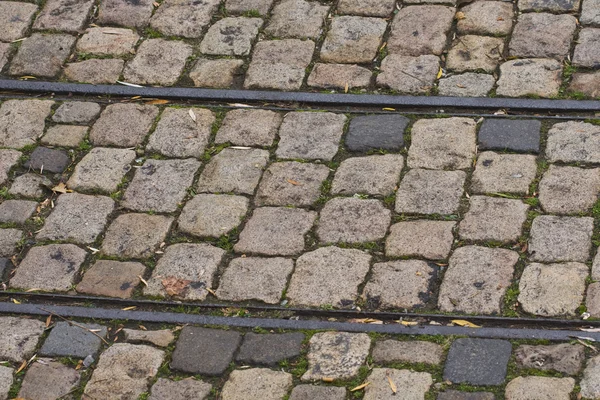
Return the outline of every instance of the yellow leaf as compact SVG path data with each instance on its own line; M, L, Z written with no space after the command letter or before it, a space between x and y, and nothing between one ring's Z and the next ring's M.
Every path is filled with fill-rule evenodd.
M215 292L211 289L209 288L205 288L206 290L214 296L217 297Z
M443 73L443 70L440 66L436 79L440 79L442 77Z
M463 13L465 12L457 12L455 16L456 21L457 20L461 20L466 18L465 14Z
M159 105L168 104L169 102L168 100L160 99L156 99L154 100L148 101L144 104L151 105Z
M52 316L51 314L47 317L46 321L46 325L44 326L49 327L51 324L52 320Z
M66 193L70 193L73 191L68 189L67 188L65 184L66 183L60 182L59 184L52 188L52 191L56 193L62 193L62 194Z
M138 307L136 306L129 306L131 307L126 307L121 310L126 311L137 309L136 308Z
M477 328L481 328L481 326L477 325L465 320L452 320L451 322L456 325L464 327Z
M401 324L405 326L413 326L418 325L418 322L414 321L405 321L403 320L399 322L401 323Z
M79 360L78 364L76 365L75 370L78 370L82 368L83 366L83 360Z
M395 111L395 109L393 108L389 108L385 107L387 108L382 108L383 111Z
M15 304L21 304L21 302L13 298L11 298L11 301Z
M397 392L397 388L395 384L389 376L387 376L388 382L391 389L394 394Z
M294 185L300 185L300 183L296 181L291 179L287 179L286 181L291 184Z
M24 360L16 372L17 373L21 372L22 370L26 368L27 364L27 362L28 361Z
M345 86L344 93L348 93L349 87L349 86L348 82L345 82Z
M18 79L24 80L33 79L37 79L36 77L32 76L22 76Z
M369 385L370 383L371 382L366 382L350 390L350 392L358 391L359 390L363 389Z
M134 96L130 99L132 100L136 100L141 98L143 96Z
M334 378L328 377L323 377L322 380L324 382L330 383L334 381Z

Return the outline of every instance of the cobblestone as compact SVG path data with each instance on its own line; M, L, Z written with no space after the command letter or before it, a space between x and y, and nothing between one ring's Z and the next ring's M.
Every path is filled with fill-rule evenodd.
M5 257L11 257L16 253L18 244L23 236L23 232L17 229L8 228L10 229L0 229L0 256Z
M386 241L386 255L389 257L404 257L411 256L421 257L434 260L446 259L450 252L454 238L452 233L457 223L450 221L442 221L416 220L414 221L406 221L397 223L391 226L389 235Z
M495 83L495 78L491 75L467 72L463 74L450 76L451 77L440 79L438 86L438 93L442 96L454 96L477 97L485 97L492 89Z
M12 223L22 225L31 217L36 210L37 206L37 203L33 201L19 200L6 200L0 204L0 223Z
M70 290L74 282L75 277L84 261L87 253L80 248L72 244L52 244L31 248L19 265L10 281L10 287L14 288L29 289L35 289L47 291L65 291Z
M200 46L200 50L203 54L218 55L225 55L246 56L250 54L252 43L258 34L260 28L263 24L263 20L259 18L231 17L227 17L212 25L206 34Z
M38 198L44 195L44 187L48 188L51 187L52 183L49 179L41 175L37 175L34 173L26 173L15 178L9 190L9 194L19 196L30 198Z
M298 332L293 333L275 334L262 334L248 333L244 336L244 340L236 359L239 362L254 364L274 365L283 360L295 358L301 354L301 345L306 335Z
M76 33L83 29L89 14L94 4L94 0L88 0L73 2L66 0L50 0L45 3L43 8L33 24L33 28L37 30L52 30Z
M273 7L271 19L265 29L266 33L274 37L291 38L307 38L316 39L320 34L325 19L329 10L329 6L323 5L316 1L292 0L285 0Z
M107 334L107 327L96 324L78 324L82 326L71 325L69 322L60 321L55 324L38 353L41 355L51 357L73 357L83 359L89 355L95 356L100 350L102 343L102 338L105 338Z
M530 234L529 245L529 254L531 260L541 262L550 262L569 261L586 262L590 256L592 229L593 231L593 218L587 217L569 217L547 216L538 216L533 221Z
M596 0L583 0L582 2L580 22L585 25L600 25L600 1Z
M517 60L507 61L500 66L500 78L497 82L497 94L502 96L511 97L516 97L530 95L534 95L542 97L553 97L557 95L560 87L562 70L561 64L556 60L540 58Z
M600 72L596 72L592 73L574 73L571 80L567 90L571 93L581 93L584 95L591 97L600 97Z
M576 28L576 18L570 15L556 15L545 13L529 13L520 15L515 27L509 46L511 56L537 58L550 58L563 59L569 51L571 41Z
M310 400L318 398L333 400L344 400L346 397L346 389L342 387L328 386L321 386L306 384L295 386L291 393L289 400Z
M597 50L600 43L600 29L588 28L584 28L579 32L578 43L575 47L573 59L573 65L583 67L597 68L600 67L600 51Z
M158 113L158 109L154 106L148 105L126 104L113 104L107 106L91 129L90 136L90 140L94 145L103 146L134 147L142 143Z
M513 7L509 3L501 1L476 1L461 8L464 18L457 21L457 31L462 34L476 34L497 36L502 35L508 35L512 29L513 21Z
M154 8L151 0L140 0L135 2L131 2L126 0L105 0L100 4L98 16L98 23L109 25L116 25L135 28L142 28L147 25Z
M107 193L112 193L116 191L124 176L131 168L130 164L135 159L136 155L133 150L96 147L91 150L83 158L75 167L74 171L67 183L67 187L77 190L90 191L94 191L98 190Z
M392 194L396 189L404 163L404 159L401 155L389 154L384 155L376 155L364 157L355 157L347 159L341 163L337 170L332 184L331 193L349 195L360 193L374 195L387 196Z
M37 147L31 154L28 159L24 164L25 168L56 173L62 173L67 167L70 164L71 160L66 153L60 150L57 150L44 147Z
M510 250L498 248L490 248L478 246L465 246L455 250L449 260L449 264L440 288L438 303L440 310L447 312L456 312L486 314L497 314L501 312L502 301L507 289L510 285L515 265L519 258L519 254Z
M454 213L458 210L466 177L465 171L440 171L420 169L412 169L405 175L400 184L396 197L395 212L400 213L431 214L450 214Z
M343 249L331 246L306 253L299 257L296 262L296 267L288 287L287 296L291 304L301 304L315 307L326 304L338 307L353 304L358 294L358 286L362 283L368 272L371 257L368 253L354 249Z
M171 330L166 329L158 330L144 331L146 330L123 329L127 342L132 343L149 343L159 347L168 347L171 342L175 341L175 337Z
M0 107L0 145L4 147L19 148L33 144L37 138L43 135L44 127L44 121L49 115L54 102L43 100L9 100L2 103ZM20 155L16 156L17 152L7 150L3 150L0 154L0 164L4 167L5 163L9 163L10 161L14 164ZM0 179L2 183L5 179Z
M544 173L543 177L539 185L539 199L544 210L549 213L564 214L571 214L579 212L585 213L589 211L595 203L597 199L598 192L600 192L600 169L585 169L573 167L551 165L548 171Z
M9 178L8 174L11 168L17 165L22 154L22 153L15 150L11 150L5 149L7 150L0 150L0 184L5 184Z
M394 0L367 0L363 1L357 0L341 0L337 6L337 11L342 14L385 17L389 16L394 9Z
M348 133L345 139L345 143L350 151L356 151L365 152L371 150L381 149L393 151L399 151L404 145L404 140L403 133L408 125L409 121L406 117L398 115L367 115L363 116L355 116L350 122Z
M376 57L377 52L387 25L385 20L376 18L352 16L338 16L333 19L329 30L321 49L320 57L322 61L338 63L367 63Z
M215 140L216 143L230 143L237 146L256 146L267 147L272 145L276 137L283 118L281 114L268 110L256 110L236 109L227 113L216 135Z
M132 30L129 29L117 28L95 27L88 29L78 42L76 48L78 52L88 53L102 55L124 56L131 53L139 39L139 35Z
M70 35L60 34L45 34L35 33L26 40L22 42L20 47L10 66L9 73L12 75L32 75L47 78L55 77L60 71L62 65L69 55L71 49L74 44L76 39Z
M468 383L474 385L497 385L502 384L505 378L507 370L507 366L511 352L511 346L510 342L504 340L490 339L478 339L462 338L454 341L450 348L443 375L443 378L454 383Z
M4 400L8 399L9 392L14 380L13 375L14 370L12 368L4 366L0 366L0 399Z
M104 296L122 298L130 298L137 285L141 282L140 278L146 270L143 264L135 262L122 262L107 260L98 260L91 268L84 273L82 281L77 286L77 292L99 296Z
M10 42L24 37L28 29L33 17L38 9L37 5L25 2L7 1L3 1L0 5L0 25L4 27L1 33L0 31L0 41Z
M267 15L274 1L275 0L226 0L226 8L229 12L236 13L242 13L250 11L255 11L262 15Z
M69 395L80 382L80 375L76 370L58 362L47 359L39 359L32 364L26 373L19 391L19 398L29 399L50 400L57 399Z
M25 360L29 360L36 348L39 340L44 332L45 326L43 322L32 319L26 319L8 316L0 317L0 358L2 359L20 363Z
M448 69L459 72L472 71L484 71L490 73L495 71L502 57L504 46L504 42L502 38L471 35L466 35L457 38L453 46L448 53L446 65Z
M221 277L219 288L216 292L217 297L221 299L233 301L258 300L270 304L275 304L279 303L286 286L288 278L292 272L293 268L293 262L291 259L279 258L268 258L246 257L233 259Z
M8 64L9 58L12 55L13 51L9 43L0 43L0 72L3 70L4 66ZM369 73L370 75L370 70Z
M161 39L150 39L143 42L137 50L136 56L132 61L128 62L123 73L124 78L131 83L169 86L174 84L182 73L186 63L187 58L192 55L192 47L180 41L169 41Z
M553 345L520 345L515 352L515 360L518 366L525 368L529 368L547 371L556 371L571 375L576 375L581 371L585 357L584 346L577 344L571 344L564 343Z
M408 398L423 398L433 383L431 374L424 372L417 372L406 370L374 368L367 379L372 383L365 388L364 400L394 400L398 391ZM390 390L390 382L393 382L396 389L396 392Z
M248 210L249 204L248 199L242 196L206 194L198 194L185 205L178 220L178 227L181 231L195 236L204 237L213 237L217 238L227 233L236 228L240 225Z
M589 359L583 373L583 377L580 382L582 396L585 396L585 398L592 398L600 396L600 382L599 378L600 368L600 356L596 356Z
M377 77L377 85L410 94L427 93L432 88L439 69L439 58L431 55L424 55L415 57L392 54L388 56L382 61L381 68L381 72Z
M231 87L239 76L243 75L242 68L244 64L243 60L229 59L211 59L199 58L194 67L189 73L189 77L192 79L195 86L210 88L227 88Z
M207 398L211 391L212 387L210 384L193 378L186 378L182 380L174 381L163 378L159 378L156 383L152 386L150 395L147 400L168 400L174 397L181 400L191 400L198 399L202 400Z
M85 61L67 64L64 70L65 76L68 80L73 81L94 84L114 84L119 78L123 69L124 61L116 59L91 59Z
M254 368L245 370L235 370L230 374L229 379L225 384L221 395L223 400L243 400L248 398L270 400L275 400L283 398L291 388L293 384L293 379L291 374L280 371L274 371L264 368Z
M377 363L406 363L438 365L442 363L444 351L442 346L432 342L411 340L412 341L386 340L376 342L372 353L373 361Z
M109 256L132 258L146 258L152 256L157 247L164 241L173 221L173 218L159 215L135 214L122 214L115 219L108 228L101 248L101 252Z
M566 400L571 398L570 394L574 388L575 382L573 378L558 378L535 376L530 376L526 377L518 377L512 380L507 384L505 392L505 398L509 400L539 398L545 398L562 399Z
M163 2L150 21L150 25L155 29L167 36L181 36L187 38L200 38L204 29L210 22L212 14L217 10L219 4L219 0L203 0L199 2L186 0L175 0Z
M334 64L316 63L307 81L308 86L322 88L330 88L343 90L350 89L365 88L370 85L372 73L366 68L355 65Z
M519 285L520 293L518 299L520 304L526 312L537 315L548 316L575 315L577 309L582 302L585 290L585 281L589 273L588 268L584 263L544 264L532 263L526 266L521 277Z
M188 300L204 300L208 294L208 289L212 288L217 269L225 254L224 250L207 244L179 243L167 247L165 253L158 262L143 294L166 297L172 296ZM171 282L173 278L177 280L175 286Z
M472 177L471 190L476 193L498 193L502 192L520 194L528 194L530 185L534 181L537 169L536 158L532 155L525 155L505 154L488 151L480 153L476 165L475 170Z
M56 125L49 128L41 139L41 143L46 145L53 146L68 147L77 148L84 139L87 133L89 128L86 126L60 125Z
M548 133L548 137L546 149L546 154L548 161L553 162L561 161L566 162L575 162L596 163L600 162L600 143L600 139L597 135L598 127L588 123L583 122L569 121L570 122L558 123L552 126Z
M540 149L540 136L541 122L537 120L521 120L499 119L491 119L489 118L484 120L479 131L479 136L478 147L482 150L504 150L520 152L527 152L538 153Z

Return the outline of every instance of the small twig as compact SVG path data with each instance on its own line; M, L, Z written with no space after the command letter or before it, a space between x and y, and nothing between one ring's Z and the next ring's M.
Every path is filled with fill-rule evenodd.
M66 318L51 311L43 308L41 307L37 307L41 310L46 312L67 322L71 325L78 327L89 332L93 334L102 340L106 345L110 345L110 343L105 339L101 336L99 335L95 332L75 322L71 321Z

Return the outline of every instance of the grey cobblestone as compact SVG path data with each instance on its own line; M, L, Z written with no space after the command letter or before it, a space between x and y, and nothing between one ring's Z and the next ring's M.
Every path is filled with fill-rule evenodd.
M212 25L206 34L200 46L200 51L204 54L217 55L246 56L250 54L252 43L256 37L260 28L263 24L263 20L259 18L227 17Z
M444 352L444 348L440 345L432 342L411 340L410 341L388 340L382 340L375 343L372 354L374 362L379 363L421 363L433 365L438 365L442 363Z
M7 100L0 107L0 145L4 147L19 148L33 144L35 139L43 135L44 127L44 121L49 115L54 102L43 100ZM13 158L16 153L8 150L3 150L0 154L0 165L4 165L4 163ZM0 178L0 183L4 180Z
M116 59L90 59L85 61L67 64L64 70L65 77L71 81L94 84L114 84L119 78L124 65L124 61Z
M243 60L231 59L213 59L199 58L194 67L189 74L190 79L192 79L195 86L210 88L228 88L232 86L237 77L243 75L241 69L244 64Z
M90 140L94 145L105 146L134 147L142 143L158 113L158 109L154 106L148 105L124 104L113 104L106 107L92 128L90 135Z
M102 55L122 56L130 54L134 49L134 47L139 40L139 36L133 30L120 28L115 28L96 27L89 28L77 43L76 50L80 52Z
M228 142L238 146L271 146L277 134L278 130L283 118L281 114L268 110L255 110L237 109L228 112L225 117L216 135L215 140L216 143L224 143Z
M98 260L90 269L85 272L81 281L76 288L78 292L96 296L104 296L122 298L127 298L131 297L137 285L141 282L140 277L145 273L145 268L143 264L135 262L122 262L107 260Z
M74 171L67 183L68 187L76 190L89 191L99 190L107 193L111 193L116 191L124 176L131 168L130 164L135 159L136 155L133 150L96 147L91 150L75 167Z
M562 70L561 64L557 60L542 58L532 58L534 59L516 60L507 61L500 66L500 78L497 82L497 94L502 96L511 97L516 97L530 95L534 95L542 97L553 97L557 95L560 87Z
M322 61L338 63L367 63L376 57L377 52L387 25L385 20L376 18L352 16L338 16L333 19L329 30L321 49L320 57Z
M178 221L178 227L182 232L201 237L219 237L238 227L241 223L248 210L249 204L248 199L242 196L206 194L197 194L193 199L189 200L183 209Z
M0 5L0 24L4 27L0 35L0 41L4 41L8 42L19 39L24 37L34 15L38 9L37 5L24 2L7 2L3 1Z
M102 244L101 251L105 254L111 256L133 258L146 258L154 254L155 249L165 240L174 218L158 215L136 214L122 214L113 221L109 226Z
M501 192L523 194L528 194L530 185L534 180L536 176L537 166L535 156L529 155L504 154L488 151L480 153L476 165L475 170L472 177L471 190L476 193L499 193Z
M464 18L457 21L457 29L459 33L466 34L477 34L498 36L499 35L506 35L510 33L513 23L513 7L509 3L501 1L476 1L461 8Z
M19 200L6 200L0 204L0 223L12 223L22 225L33 215L37 207L37 203L33 201Z
M529 254L532 261L547 262L571 261L586 262L590 256L592 229L593 231L593 218L587 217L569 217L547 216L538 216L532 222L529 244Z
M127 64L123 73L124 78L130 83L169 86L174 84L182 73L186 63L187 58L192 55L192 47L180 41L169 41L161 39L150 39L143 42L137 50L135 58ZM157 54L162 55L157 58Z
M454 238L453 233L456 223L451 221L442 221L417 220L413 221L406 221L397 223L391 226L389 235L386 241L386 256L397 257L415 256L435 260L445 259L449 255Z
M203 30L210 22L211 16L217 9L219 4L219 0L205 0L198 2L183 0L173 0L162 3L149 22L151 26L167 36L180 36L188 38L199 38L202 34Z
M74 369L55 361L48 359L39 359L30 366L23 379L19 392L19 398L47 400L60 398L69 395L72 391L80 382L80 374Z
M49 179L41 175L37 175L34 173L27 173L16 177L10 188L9 193L13 195L26 197L29 198L38 198L44 195L45 192L43 188L51 188L52 183Z
M60 125L56 125L49 128L41 139L41 143L47 145L51 146L70 147L74 148L78 147L85 137L89 129L87 126Z
M331 190L332 194L339 194L350 195L358 193L385 196L392 194L396 189L404 163L404 159L401 155L389 154L384 155L376 155L364 157L355 157L347 159L341 163L337 170L333 181Z
M460 199L464 191L463 187L466 179L466 173L462 171L440 171L420 169L412 169L403 178L397 191L395 209L397 213L434 214L453 214L459 209Z
M266 27L265 32L275 37L290 38L307 38L316 39L319 35L325 19L329 10L329 6L323 5L316 1L292 0L286 0L276 5L271 12L272 16L270 21Z
M44 7L36 19L33 28L37 30L52 30L76 33L83 29L89 14L94 4L94 0L85 0L74 3L67 0L49 0L44 5Z
M56 76L60 71L62 65L69 55L72 47L75 43L75 37L63 34L47 34L35 33L22 43L10 66L9 73L12 75L33 75L46 78L51 78Z

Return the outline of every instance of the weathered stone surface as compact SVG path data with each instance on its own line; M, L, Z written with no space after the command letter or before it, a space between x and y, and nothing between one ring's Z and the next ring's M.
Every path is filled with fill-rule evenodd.
M442 96L477 97L485 97L492 89L495 83L495 79L492 75L468 72L463 74L450 76L449 78L440 79L438 86L438 94Z
M541 122L538 120L521 120L499 119L487 118L483 122L479 131L479 136L478 147L482 150L509 150L521 152L531 152L538 153L540 148L540 136Z
M471 167L476 149L476 122L469 118L452 117L443 119L420 119L413 124L411 135L411 145L408 155L407 163L410 168L449 169L463 169Z
M575 384L574 378L557 378L537 376L531 376L523 377L519 376L508 383L505 390L505 398L508 400L535 399L550 398L558 400L569 400Z
M585 262L590 258L591 240L593 225L593 218L589 217L563 217L544 215L536 217L533 221L531 229L528 249L531 260L541 262L548 262L571 261Z
M135 28L142 28L147 25L154 8L152 0L141 0L134 2L126 0L106 0L101 3L99 9L98 24L117 25Z
M117 59L90 59L80 62L67 64L64 71L65 76L68 80L94 84L114 84L119 78L124 65L124 61Z
M93 196L76 193L66 193L60 195L55 202L56 206L51 213L46 219L43 227L37 235L37 239L50 240L71 241L82 244L90 244L94 242L99 234L103 231L108 221L109 216L115 208L115 203L111 198L102 196Z
M9 60L9 56L11 56L13 52L13 50L10 44L8 43L1 43L0 41L0 72L2 71L5 65L7 65L7 64Z
M271 146L277 134L278 130L283 118L281 114L268 110L263 110L235 109L227 113L215 137L215 143L224 143L228 142L238 146L259 146L264 147Z
M257 334L249 332L245 335L242 345L236 359L238 362L254 364L275 365L280 361L296 357L300 355L301 347L305 334L299 332L279 334Z
M225 254L224 250L205 243L194 244L190 243L182 243L169 246L154 268L152 276L148 281L148 285L144 290L144 295L172 296L188 300L204 300L208 294L207 288L212 289L214 275ZM172 290L170 283L173 278L178 280L177 285L187 283L182 290Z
M542 97L552 97L557 95L561 83L562 67L557 60L539 58L541 59L511 60L504 63L500 66L500 78L497 82L497 94L501 96L516 97L530 95L536 95Z
M495 71L499 62L502 58L504 46L504 40L500 38L471 35L466 35L457 38L448 54L446 65L448 69L460 72L482 70L486 72L491 73Z
M372 354L374 363L421 363L433 365L438 365L443 361L444 350L442 346L435 343L424 341L410 341L385 340L376 342Z
M227 11L233 13L237 13L241 14L250 11L255 11L262 15L267 15L272 4L274 0L226 0L226 3L225 3Z
M255 198L255 204L260 206L264 205L281 206L309 206L318 200L321 193L321 185L327 178L329 174L329 168L323 165L295 162L281 162L271 164L269 168L265 171Z
M514 268L520 256L517 252L505 249L476 246L465 246L455 250L449 260L449 265L440 288L438 303L440 310L447 312L458 312L484 314L496 314L501 312L502 301L507 288L510 286Z
M72 244L50 244L50 245L34 247L30 249L26 256L20 264L10 282L10 287L25 289L30 289L35 288L47 291L66 291L71 289L75 277L78 272L79 268L84 261L87 253L80 248Z
M204 0L200 1L186 0L170 0L163 2L150 21L150 25L155 29L167 36L182 36L188 38L199 38L202 34L204 29L210 22L212 16L217 10L219 4L219 0Z
M57 150L44 147L37 147L31 154L28 159L24 164L25 168L56 173L62 173L67 167L70 164L71 160L67 154L61 150Z
M395 211L399 213L434 214L452 214L458 210L460 203L460 199L463 193L463 186L466 179L466 173L462 171L439 171L420 169L413 169L408 172L402 180L396 195Z
M199 87L214 88L228 88L232 86L238 77L243 76L242 67L245 61L234 59L211 59L199 58L194 67L190 72L189 76L193 81L195 86Z
M451 221L441 221L417 220L415 221L406 221L397 223L391 226L389 235L386 241L386 256L391 257L396 257L415 256L435 260L439 260L447 258L450 252L454 238L453 233L456 223Z
M165 352L146 345L135 345L123 343L118 343L112 345L101 354L98 364L85 388L84 397L97 398L124 398L135 399L148 389L149 380L155 376L165 357Z
M585 303L586 305L586 311L590 313L591 316L597 318L600 314L600 282L593 282L588 286L587 290ZM594 275L592 271L592 280Z
M583 377L580 382L581 389L581 393L584 398L596 398L600 397L600 356L596 356L589 359L587 363L586 367L583 373Z
M427 93L432 88L439 69L439 57L431 55L422 55L417 57L405 56L394 54L390 54L382 61L381 68L381 72L377 77L377 85L395 90L404 93Z
M256 399L273 400L281 399L286 395L293 384L293 380L292 375L286 372L276 371L264 368L252 368L254 369L238 370L232 371L222 390L221 397L224 400L242 400L252 398Z
M125 175L131 168L130 164L135 159L136 155L134 150L95 147L86 154L81 161L77 164L71 177L67 183L68 187L75 190L92 191L98 190L109 193L115 192Z
M330 332L315 333L310 340L310 348L308 354L308 370L300 379L304 381L319 380L323 378L341 379L350 379L357 375L362 364L364 363L369 352L371 341L368 335L364 333Z
M530 368L548 371L556 371L571 375L577 375L582 368L585 357L584 346L577 344L571 344L564 343L553 345L520 345L515 352L515 360L518 366L525 368Z
M317 399L340 400L346 399L346 390L344 387L328 386L320 386L308 384L302 384L294 387L288 400L310 400Z
M135 214L122 214L113 221L109 227L104 239L101 249L104 254L111 256L130 258L144 258L152 256L159 244L163 242L173 222L173 218L159 215Z
M537 11L566 12L578 12L580 4L580 0L565 0L567 1L559 0L523 0L518 3L519 9L521 11Z
M305 245L304 236L312 227L317 216L316 212L299 209L275 207L256 208L240 234L238 243L234 247L235 251L241 253L252 253L268 255L295 255L303 251Z
M36 139L44 134L45 118L50 114L53 101L37 100L6 100L0 107L0 146L5 147L19 148L29 145L34 144ZM8 172L11 166L15 164L21 153L10 150L2 150L0 153L0 171L4 171ZM0 183L4 183L6 173L0 174Z
M331 161L337 152L339 144L347 118L342 114L336 114L328 112L291 112L285 115L284 119L279 131L280 140L276 152L277 158L288 158L319 159L327 161Z
M468 383L474 385L499 385L503 383L507 372L507 366L511 353L512 347L510 342L505 340L487 339L478 339L462 338L454 341L451 346L448 355L443 376L444 380L448 380L454 383Z
M371 257L368 253L354 249L342 249L332 246L318 249L304 254L297 259L296 267L291 279L287 293L287 297L292 304L299 304L318 307L324 305L330 305L341 307L352 304L357 297L358 287L363 281L368 271Z
M56 125L49 128L41 139L41 143L49 146L70 147L78 147L85 137L89 128L86 126L60 125Z
M70 54L71 48L74 44L76 39L72 36L64 34L45 34L35 33L21 43L19 49L10 66L9 73L12 75L31 75L48 78L53 78L60 72L62 64Z
M477 34L498 36L499 35L508 35L512 29L513 15L513 8L511 4L501 1L476 1L461 8L464 18L457 21L457 29L460 34Z
M233 17L227 17L220 20L211 26L200 45L200 50L203 54L218 55L226 55L245 56L249 55L253 42L258 34L259 28L263 25L263 20L259 18Z
M50 180L42 175L37 175L34 173L27 173L15 178L9 191L10 194L20 196L31 198L38 198L44 195L44 187L51 187L52 183Z
M77 43L76 50L79 52L103 55L125 56L129 54L133 51L136 44L139 39L139 35L132 30L128 29L109 27L93 27L87 29L86 32Z
M3 28L0 34L0 41L10 42L24 37L31 23L32 18L38 9L37 5L25 2L7 1L3 1L0 5L0 24Z
M269 157L268 151L257 149L234 149L226 148L211 159L204 169L200 176L197 187L197 192L208 192L227 193L231 192L252 195L263 173L263 169L267 164Z
M577 44L575 47L573 59L573 65L583 67L597 68L600 67L600 51L598 50L600 45L600 29L596 28L584 28L579 33Z
M366 68L355 65L334 64L316 63L307 81L308 86L322 88L330 88L343 90L347 89L361 88L369 87L371 80L372 72Z
M137 262L122 262L107 260L98 260L90 269L86 271L81 282L77 286L76 290L80 293L103 296L123 298L130 298L135 288L140 282L140 277L145 273L145 266Z
M563 59L569 51L571 41L576 28L576 20L573 16L564 14L556 15L545 13L529 13L525 14L521 14L515 26L509 46L510 55L518 57L541 58L555 58L559 60Z
M522 233L522 228L527 218L528 206L520 200L482 196L472 196L470 199L470 208L459 225L459 234L461 239L481 241L514 242L518 240Z
M320 35L322 26L329 10L329 6L323 5L315 1L293 0L285 0L273 7L271 19L265 30L266 33L276 37L290 38L291 37L317 39Z
M90 355L95 356L99 351L102 344L102 338L106 337L107 331L107 327L96 324L78 323L79 326L72 325L68 322L58 321L52 330L39 351L39 355L51 357L67 357L84 358ZM94 333L88 331L92 329Z
M137 54L133 60L127 63L123 73L125 80L131 83L170 86L174 84L182 73L186 63L187 58L192 55L192 47L181 41L169 41L162 39L148 39L141 44L137 50Z
M349 127L348 133L345 139L345 143L349 150L363 152L374 149L399 150L404 146L404 141L403 134L409 122L406 117L399 115L366 115L352 118Z
M375 155L364 157L360 157L348 158L341 163L337 170L332 184L331 193L348 195L359 193L374 195L386 196L392 194L396 189L404 163L404 159L401 155L391 154L384 155Z
M73 389L79 384L80 376L76 370L59 362L53 361L49 359L43 359L32 364L29 368L26 373L19 391L18 398L28 399L51 400L63 398L70 394Z
M379 309L408 309L422 307L428 302L432 293L430 290L431 284L435 277L436 273L435 269L424 261L418 260L400 260L383 263L377 263L373 265L371 277L364 289L364 294L369 304Z
M600 72L595 72L591 73L574 73L572 77L571 81L568 87L568 91L572 93L581 93L587 96L596 98L600 97Z
M90 122L96 118L100 113L101 107L98 103L90 102L71 101L69 102L65 102L60 105L52 117L52 121L59 123L78 123L85 124Z
M583 122L570 121L568 122L554 124L548 133L548 139L546 149L546 154L548 161L553 162L561 161L566 162L579 162L596 163L600 162L600 136L598 136L599 127L592 124Z
M99 118L93 126L90 135L90 139L95 146L104 146L109 145L121 147L134 147L142 143L159 111L157 107L150 105L141 105L130 103L132 104L112 104L106 107Z
M148 159L141 168L137 169L133 179L125 192L120 206L137 211L175 212L187 193L187 188L193 185L194 175L202 163L194 159L174 160L160 160Z
M149 331L129 329L125 328L123 331L126 341L132 343L150 343L160 347L167 347L175 338L175 337L171 330L166 329L158 330L153 330Z
M230 195L198 194L186 203L178 220L178 226L181 231L195 236L204 237L219 237L229 232L241 223L248 210L249 201L246 197Z
M215 376L221 375L226 370L233 358L234 353L237 349L241 341L241 335L235 331L228 331L217 329L210 329L198 327L186 326L182 329L172 356L171 367L176 370L196 374Z
M0 229L0 256L5 257L9 257L13 256L16 252L17 246L19 242L23 236L23 232L17 229Z
M366 387L364 398L366 400L395 400L397 392L402 393L405 398L424 398L429 389L433 383L431 374L424 372L416 372L404 369L404 370L380 368L374 368L367 379L371 384ZM390 381L393 382L396 388L396 392L390 390Z
M600 0L583 0L582 2L581 15L580 22L585 25L593 25L597 26L600 25Z
M30 358L33 354L36 348L38 342L45 329L45 324L41 321L33 319L29 319L6 316L7 317L0 317L0 359L19 363Z
M76 33L83 29L89 14L94 4L94 0L83 0L75 2L68 0L50 0L45 3L43 8L33 24L33 28L37 30L52 30Z
M216 293L218 298L231 301L235 301L258 300L270 304L277 304L281 300L282 294L285 289L289 275L292 273L294 263L292 259L278 258L268 258L246 257L244 258L237 258L232 260L220 279L220 285Z
M22 153L18 151L5 149L6 150L0 150L0 184L6 183L9 177L8 176L10 169L18 163Z
M12 368L4 366L0 366L0 399L4 400L8 399L9 392L11 387L13 383L13 375L14 371Z
M373 199L345 198L340 197L329 200L320 212L320 217L316 233L322 243L360 243L377 241L385 236L391 221L391 211L384 207L381 201Z
M520 279L518 300L525 311L537 315L548 316L575 315L576 310L582 302L585 290L585 281L589 273L588 268L584 263L572 263L560 264L541 264L535 263L527 265Z
M168 400L174 398L181 400L202 400L207 398L210 393L212 388L211 384L189 377L178 381L174 381L164 378L159 378L156 383L152 386L150 395L147 400Z
M438 55L442 54L446 44L447 34L451 28L455 12L455 8L437 5L421 5L419 6L411 6L402 8L395 16L391 26L391 33L388 42L388 48L391 54L399 54L413 56L417 56L431 54Z
M321 60L328 62L341 63L369 63L376 57L378 49L387 26L387 22L383 19L367 17L351 16L337 16L332 19L330 28L321 49L320 56Z
M394 9L394 0L340 0L337 6L337 12L341 14L345 14L369 16L374 16L385 17L389 16Z
M454 390L448 390L438 393L437 400L495 400L494 394L489 392L466 392Z
M300 89L308 66L311 62L315 46L314 42L309 40L303 41L295 39L263 41L256 43L252 57L252 61L249 66L244 84L244 88L249 89L263 89L296 90Z
M537 170L536 157L532 155L526 155L504 154L489 151L480 153L476 165L475 170L472 177L471 190L476 193L498 193L502 192L511 193L525 194L529 193L529 187L535 178Z
M5 223L24 224L26 220L30 218L36 210L37 202L33 201L19 200L6 200L0 204L0 223Z
M600 169L586 169L574 167L551 165L548 171L545 172L539 186L539 199L544 210L549 213L562 214L570 214L580 212L587 212L595 204L600 188Z

